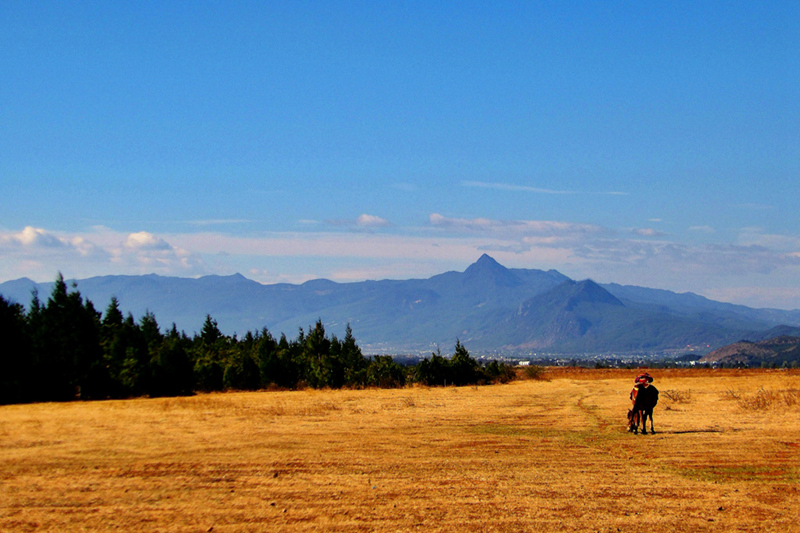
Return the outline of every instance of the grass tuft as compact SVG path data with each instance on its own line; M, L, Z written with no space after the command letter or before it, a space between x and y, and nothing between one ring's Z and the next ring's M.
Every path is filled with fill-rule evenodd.
M800 390L796 389L778 390L765 389L762 387L753 395L742 396L738 401L741 408L746 410L757 411L777 409L792 408L797 407L800 403Z

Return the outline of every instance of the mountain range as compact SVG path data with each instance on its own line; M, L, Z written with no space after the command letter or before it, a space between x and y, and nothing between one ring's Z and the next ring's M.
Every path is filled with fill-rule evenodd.
M212 316L227 335L268 328L275 335L295 336L299 327L306 327L321 319L328 330L340 336L348 322L365 353L425 353L440 345L445 353L458 339L472 351L508 354L548 353L552 354L641 353L653 354L697 348L705 352L746 337L755 341L769 338L771 329L782 326L791 330L800 327L800 310L757 309L713 301L695 294L615 284L598 284L591 280L575 281L554 270L508 269L485 254L463 272L448 272L426 279L390 280L338 283L320 278L301 284L261 284L238 274L227 276L207 276L195 279L152 275L132 276L103 276L74 281L78 290L102 312L115 295L123 311L137 318L150 310L164 328L172 323L189 334L199 331L207 314ZM54 283L37 283L24 278L0 284L0 292L6 299L27 304L34 289L46 301Z

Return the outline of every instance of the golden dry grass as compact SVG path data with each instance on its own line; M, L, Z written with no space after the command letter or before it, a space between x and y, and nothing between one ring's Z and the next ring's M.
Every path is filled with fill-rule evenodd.
M544 381L521 381L490 387L434 388L415 387L396 390L267 392L200 395L194 397L0 407L0 531L408 531L800 531L800 409L780 402L784 391L800 390L800 373L783 371L652 370L662 397L655 414L657 435L635 436L623 430L628 395L636 370L547 370ZM772 403L753 405L760 391L774 393Z

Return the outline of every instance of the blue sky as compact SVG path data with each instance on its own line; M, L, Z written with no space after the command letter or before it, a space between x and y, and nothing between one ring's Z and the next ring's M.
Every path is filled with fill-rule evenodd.
M665 288L758 307L800 308L800 5L795 2L499 2L73 2L4 1L0 13L0 281L22 277L48 282L60 271L67 277L151 273L189 277L236 272L265 283L324 277L338 281L422 277L465 268L486 252L508 267L555 269L574 278Z

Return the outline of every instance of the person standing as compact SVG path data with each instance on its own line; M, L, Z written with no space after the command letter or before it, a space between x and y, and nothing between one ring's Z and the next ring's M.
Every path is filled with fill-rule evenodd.
M651 433L655 433L653 423L653 410L658 402L659 393L656 387L652 384L653 378L646 373L636 378L638 390L633 399L633 411L640 414L642 429L642 434L647 434L646 422L649 416L650 421Z

